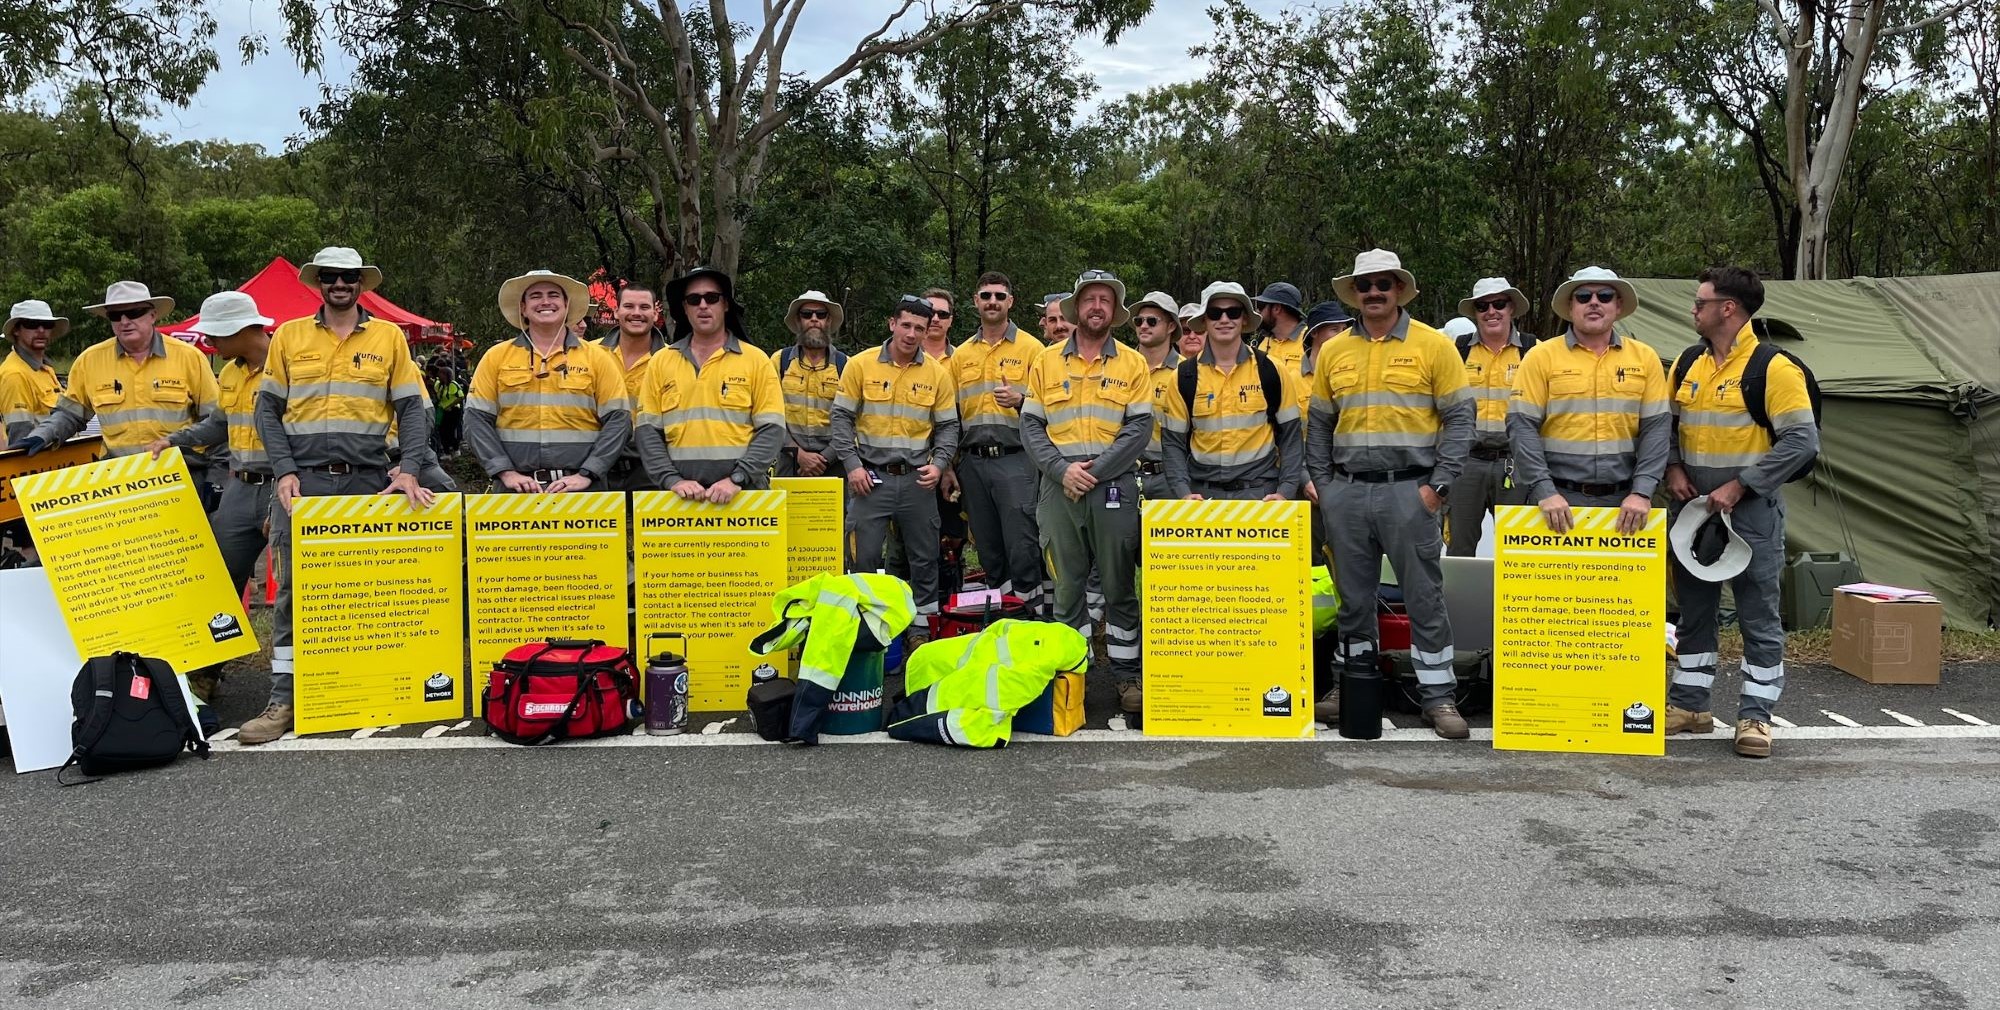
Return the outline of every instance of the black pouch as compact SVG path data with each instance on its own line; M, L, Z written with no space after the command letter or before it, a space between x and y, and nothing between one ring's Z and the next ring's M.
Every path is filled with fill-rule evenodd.
M797 682L781 677L769 681L753 684L748 692L747 706L760 737L766 741L781 742L788 739L794 701L797 691Z

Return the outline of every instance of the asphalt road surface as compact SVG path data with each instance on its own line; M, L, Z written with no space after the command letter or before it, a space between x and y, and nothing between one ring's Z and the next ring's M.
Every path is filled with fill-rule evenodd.
M661 747L609 741L539 751L473 745L475 737L301 740L64 790L46 773L0 780L0 1007L819 1007L1414 1007L1986 1008L2000 1005L2000 740L1963 734L1786 739L1770 762L1735 759L1723 738L1675 742L1664 759L1519 754L1400 733L1387 742L1163 743L1124 732L974 754L898 743L786 748L721 735Z

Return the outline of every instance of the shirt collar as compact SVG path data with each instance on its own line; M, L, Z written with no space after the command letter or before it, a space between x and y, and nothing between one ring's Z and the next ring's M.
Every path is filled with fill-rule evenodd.
M1212 345L1205 345L1199 359L1201 364L1212 365L1218 364ZM1239 352L1236 359L1236 364L1240 364L1250 359L1253 352L1247 343L1239 344Z
M621 348L622 333L615 332L599 340L600 345L608 350L617 351ZM666 346L667 342L665 337L655 329L650 336L648 353L654 353Z
M1407 310L1400 310L1398 318L1384 339L1407 340L1410 326L1413 318ZM1374 340L1362 319L1354 318L1347 328L1364 340Z
M691 335L674 341L667 346L679 352L698 368L704 363L695 360L691 350ZM722 345L725 353L741 354L741 345L735 336L725 331L725 338Z
M1108 360L1114 357L1117 352L1119 344L1115 338L1107 337L1104 344L1103 357ZM1063 352L1064 356L1079 356L1078 338L1074 334L1066 342Z
M45 356L40 358L23 348L17 346L12 349L12 353L35 371L52 370Z
M1565 330L1564 339L1566 346L1570 349L1575 349L1580 345L1573 329ZM1614 326L1611 333L1610 344L1611 349L1621 349L1623 345L1623 337Z
M375 317L364 307L356 305L357 317L357 328L365 325ZM323 303L321 308L315 312L314 318L319 327L326 328L326 308Z
M167 353L164 336L155 329L148 355L164 358ZM114 344L118 349L119 354L130 357L121 344L117 344L114 337Z
M580 342L573 332L565 331L561 350L573 350L579 346ZM532 350L534 346L529 334L524 330L517 335L512 342L518 346Z
M886 341L881 346L879 358L882 363L895 364L890 348L890 341ZM920 344L915 350L911 365L922 363L925 359L924 349Z
M1155 366L1154 370L1175 368L1182 362L1182 358L1174 347L1170 346L1167 354L1159 366Z
M1512 328L1509 333L1504 343L1525 351L1528 346L1526 334L1517 328ZM1484 346L1483 341L1476 331L1460 339L1461 346L1468 348L1479 346Z
M1272 340L1289 342L1302 339L1305 332L1305 324L1302 320L1291 329L1286 335L1281 336L1274 332L1270 335Z

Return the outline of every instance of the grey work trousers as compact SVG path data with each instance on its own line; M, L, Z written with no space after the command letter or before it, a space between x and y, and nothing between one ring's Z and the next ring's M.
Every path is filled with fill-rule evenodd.
M1781 497L1749 496L1738 503L1729 516L1735 532L1751 547L1752 557L1746 570L1730 580L1743 639L1742 678L1738 717L1768 723L1785 683L1783 656L1785 637L1780 611L1780 585L1784 561L1784 506ZM1674 558L1673 577L1680 611L1677 632L1678 667L1670 678L1668 701L1671 706L1694 712L1707 711L1718 661L1718 613L1722 583L1706 581L1687 572ZM1680 503L1672 511L1678 517Z
M1140 560L1140 523L1136 476L1130 471L1112 480L1102 481L1080 500L1070 501L1058 480L1042 480L1037 515L1040 536L1055 589L1054 619L1090 637L1093 629L1088 613L1086 595L1092 570L1097 573L1101 587L1106 625L1105 645L1111 674L1121 683L1141 678L1141 617L1137 589L1137 571ZM1117 487L1120 507L1108 508L1109 490Z
M1452 484L1447 506L1450 535L1448 551L1451 556L1468 557L1475 556L1482 537L1484 518L1495 506L1529 504L1527 487L1522 486L1506 487L1507 472L1511 464L1510 459L1484 460L1468 456L1461 473Z
M269 541L265 528L275 491L275 480L259 484L246 483L232 475L226 478L219 506L209 517L212 532L233 587L240 596L253 575L258 556L266 549Z
M1412 664L1420 686L1423 708L1454 702L1453 638L1443 598L1440 557L1442 547L1439 517L1423 506L1419 482L1367 483L1336 476L1331 487L1320 487L1321 505L1335 563L1335 575L1340 601L1337 621L1341 656L1372 651L1378 638L1377 608L1381 560L1386 554L1400 586L1411 626ZM1369 644L1350 647L1349 640L1365 640Z
M270 498L270 540L273 570L283 573L273 615L272 704L292 705L294 689L293 602L294 574L290 565L291 555L290 517L273 494ZM311 470L297 471L301 497L372 494L382 491L388 484L386 469L358 468L350 474L338 475Z
M883 478L866 496L847 491L845 519L848 571L871 573L885 569L884 548L892 521L900 535L918 615L937 613L940 558L940 519L935 488L920 487L915 472L893 476L876 467L868 468Z
M1035 610L1040 610L1045 576L1036 519L1039 476L1027 452L998 456L961 455L957 469L971 539L986 575L986 586L1012 592Z

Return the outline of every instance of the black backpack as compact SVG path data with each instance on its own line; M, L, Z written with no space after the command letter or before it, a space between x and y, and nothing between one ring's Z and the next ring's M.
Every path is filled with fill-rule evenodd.
M93 776L170 764L185 750L207 759L210 749L187 706L177 675L166 661L121 651L108 656L94 656L83 664L72 686L73 723L72 728L73 752L58 774L76 764L85 775Z
M1774 441L1778 438L1769 416L1766 403L1768 373L1772 359L1781 355L1800 369L1804 379L1815 428L1821 428L1823 413L1822 395L1814 374L1801 358L1789 351L1779 348L1769 341L1767 330L1759 326L1754 330L1760 338L1742 372L1740 389L1746 411L1754 423L1766 430ZM1705 341L1699 341L1680 352L1672 371L1672 391L1677 394L1695 360L1708 349ZM1806 459L1787 479L1787 483L1804 480L1815 471L1818 453Z
M1283 403L1282 380L1275 363L1261 351L1252 349L1252 356L1255 362L1266 403L1267 422L1275 426L1277 413ZM1179 393L1188 411L1192 429L1193 407L1198 379L1198 361L1192 358L1182 359L1177 369L1177 380Z

